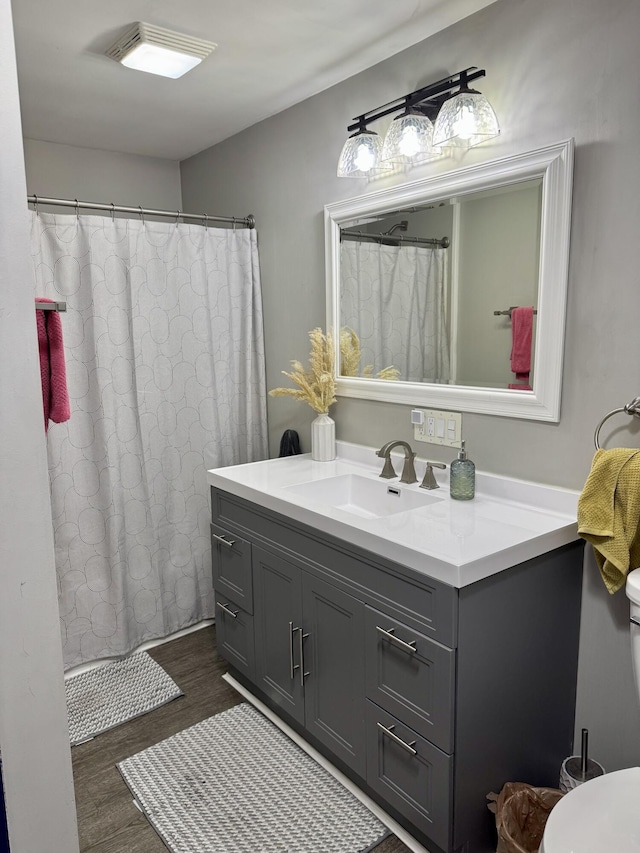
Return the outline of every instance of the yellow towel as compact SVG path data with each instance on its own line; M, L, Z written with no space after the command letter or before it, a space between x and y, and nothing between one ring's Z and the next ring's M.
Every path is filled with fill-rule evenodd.
M618 448L610 450L598 450L593 458L592 468L578 502L578 533L593 545L596 560L608 591L612 594L622 587L630 567L640 567L640 450Z

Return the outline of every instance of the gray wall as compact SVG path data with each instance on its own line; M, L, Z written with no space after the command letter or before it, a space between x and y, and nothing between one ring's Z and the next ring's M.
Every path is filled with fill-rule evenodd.
M306 359L308 329L325 323L322 205L399 181L396 177L374 183L335 178L335 168L350 118L472 63L488 70L480 87L493 103L501 120L502 137L463 156L462 165L518 153L575 136L576 150L568 307L561 422L557 425L469 414L462 419L470 455L483 470L580 489L589 471L593 450L593 430L603 414L638 395L640 290L634 278L640 262L637 148L640 120L636 105L640 72L637 60L637 35L640 30L640 4L633 0L500 0L480 12L376 66L182 163L183 204L189 208L257 215L264 297L268 388L281 384L280 372L293 358ZM621 594L610 601L589 561L585 585L577 725L591 728L593 754L610 769L640 762L640 718L633 688L624 615L628 608ZM408 407L343 399L332 409L339 438L378 446L391 437L412 439ZM297 428L307 449L312 410L285 398L269 398L272 452L284 427ZM428 164L410 172L415 179L451 168L450 164ZM447 449L422 444L418 451L449 462L451 455ZM616 440L638 443L623 428Z
M66 198L143 207L176 210L182 208L179 162L175 161L29 139L23 139L28 193L44 197ZM47 207L42 207L43 212L73 212L68 209Z

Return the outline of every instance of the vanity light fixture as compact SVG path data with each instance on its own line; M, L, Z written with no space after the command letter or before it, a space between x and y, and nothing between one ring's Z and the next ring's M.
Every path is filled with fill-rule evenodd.
M141 22L137 22L128 30L106 51L106 55L126 66L138 70L175 79L179 78L197 65L218 46L214 43Z
M337 173L339 177L371 177L379 172L392 171L399 166L409 166L430 160L440 155L444 146L468 147L500 134L497 118L487 98L469 87L470 82L484 76L486 70L470 67L356 117L346 130L351 134L344 146L340 158ZM399 113L391 123L383 143L374 131L369 130L369 124L395 113Z

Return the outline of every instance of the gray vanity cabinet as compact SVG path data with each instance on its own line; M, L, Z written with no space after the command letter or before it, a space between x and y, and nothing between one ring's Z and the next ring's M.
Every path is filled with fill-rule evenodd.
M363 603L305 571L297 561L275 550L253 547L255 637L256 641L256 684L273 703L289 714L361 776L365 773L364 717L361 698L363 694Z
M387 559L225 491L212 488L212 535L218 650L229 662L237 679L276 711L433 853L488 853L495 850L495 824L486 807L486 795L509 781L525 781L535 785L556 786L561 762L572 751L573 739L583 544L571 543L458 589Z

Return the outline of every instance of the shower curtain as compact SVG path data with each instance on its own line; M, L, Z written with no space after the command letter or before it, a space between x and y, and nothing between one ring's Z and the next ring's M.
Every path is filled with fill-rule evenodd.
M447 384L450 378L449 347L445 313L446 307L445 290L447 275L447 249L414 246L392 246L362 241L344 241L341 246L341 288L340 323L354 329L359 336L362 353L361 366L373 365L374 373L390 365L400 370L400 380Z
M66 300L67 312L61 315L72 418L66 423L52 425L47 436L61 624L65 666L126 653L147 640L160 638L213 615L209 528L210 515L206 470L267 457L262 313L256 235L252 229L230 230L175 223L32 213L32 247L36 295Z

